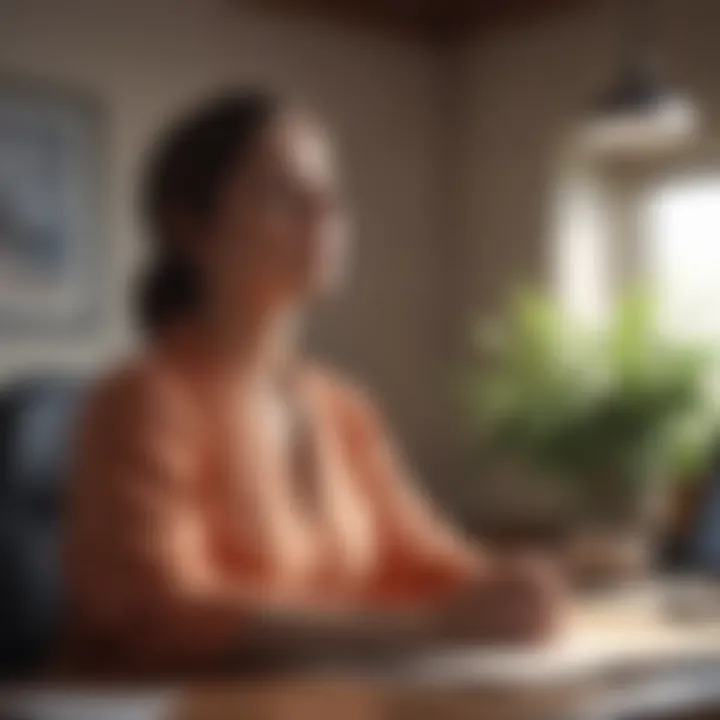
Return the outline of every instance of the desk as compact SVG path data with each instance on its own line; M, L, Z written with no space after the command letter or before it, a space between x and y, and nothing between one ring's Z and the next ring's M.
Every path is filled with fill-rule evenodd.
M242 717L263 720L511 720L578 718L617 718L625 715L656 717L660 711L710 706L720 709L720 614L717 620L690 623L670 622L660 595L653 591L581 603L571 615L563 636L547 647L531 649L481 649L449 651L405 660L364 676L291 678L283 682L238 683L195 689L187 694L176 720L229 720Z
M287 720L559 720L566 718L614 719L626 716L660 717L657 711L673 705L681 710L700 704L720 708L720 620L681 624L667 619L657 593L648 592L578 604L563 635L549 647L530 649L482 649L446 651L406 659L371 669L358 667L352 671L311 673L301 669L282 678L249 679L170 689L162 688L106 693L37 689L16 694L5 707L32 720Z

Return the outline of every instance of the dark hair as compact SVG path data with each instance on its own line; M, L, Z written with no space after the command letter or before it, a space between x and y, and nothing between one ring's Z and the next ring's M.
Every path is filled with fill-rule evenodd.
M281 103L271 95L257 90L226 95L207 103L172 127L155 148L149 166L142 195L142 210L148 226L153 247L150 265L141 283L137 307L140 326L150 334L198 310L202 300L202 283L196 268L188 257L177 236L179 222L203 222L211 217L224 184L250 151L259 134L277 114Z

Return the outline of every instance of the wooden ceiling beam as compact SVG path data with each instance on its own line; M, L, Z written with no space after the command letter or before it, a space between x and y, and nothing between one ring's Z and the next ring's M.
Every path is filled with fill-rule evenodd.
M317 17L348 26L371 28L428 42L458 39L471 32L484 32L505 24L516 24L536 20L560 12L567 11L587 0L231 0L261 10L288 15Z

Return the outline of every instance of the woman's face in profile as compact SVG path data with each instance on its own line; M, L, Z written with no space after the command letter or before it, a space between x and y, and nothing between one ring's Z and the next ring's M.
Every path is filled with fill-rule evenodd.
M204 245L209 256L205 258L215 288L227 299L247 302L249 291L261 302L289 302L307 299L331 288L341 278L345 260L345 222L340 204L330 145L326 136L318 126L299 115L286 115L277 119L261 132L249 154L228 181L219 199L212 231L213 241Z

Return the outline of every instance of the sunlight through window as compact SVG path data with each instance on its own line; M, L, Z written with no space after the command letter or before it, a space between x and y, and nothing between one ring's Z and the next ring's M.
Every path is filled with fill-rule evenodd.
M664 329L676 336L699 339L720 339L720 175L669 182L657 187L649 193L641 210L641 219L643 231L642 245L649 279L657 290L661 323Z

